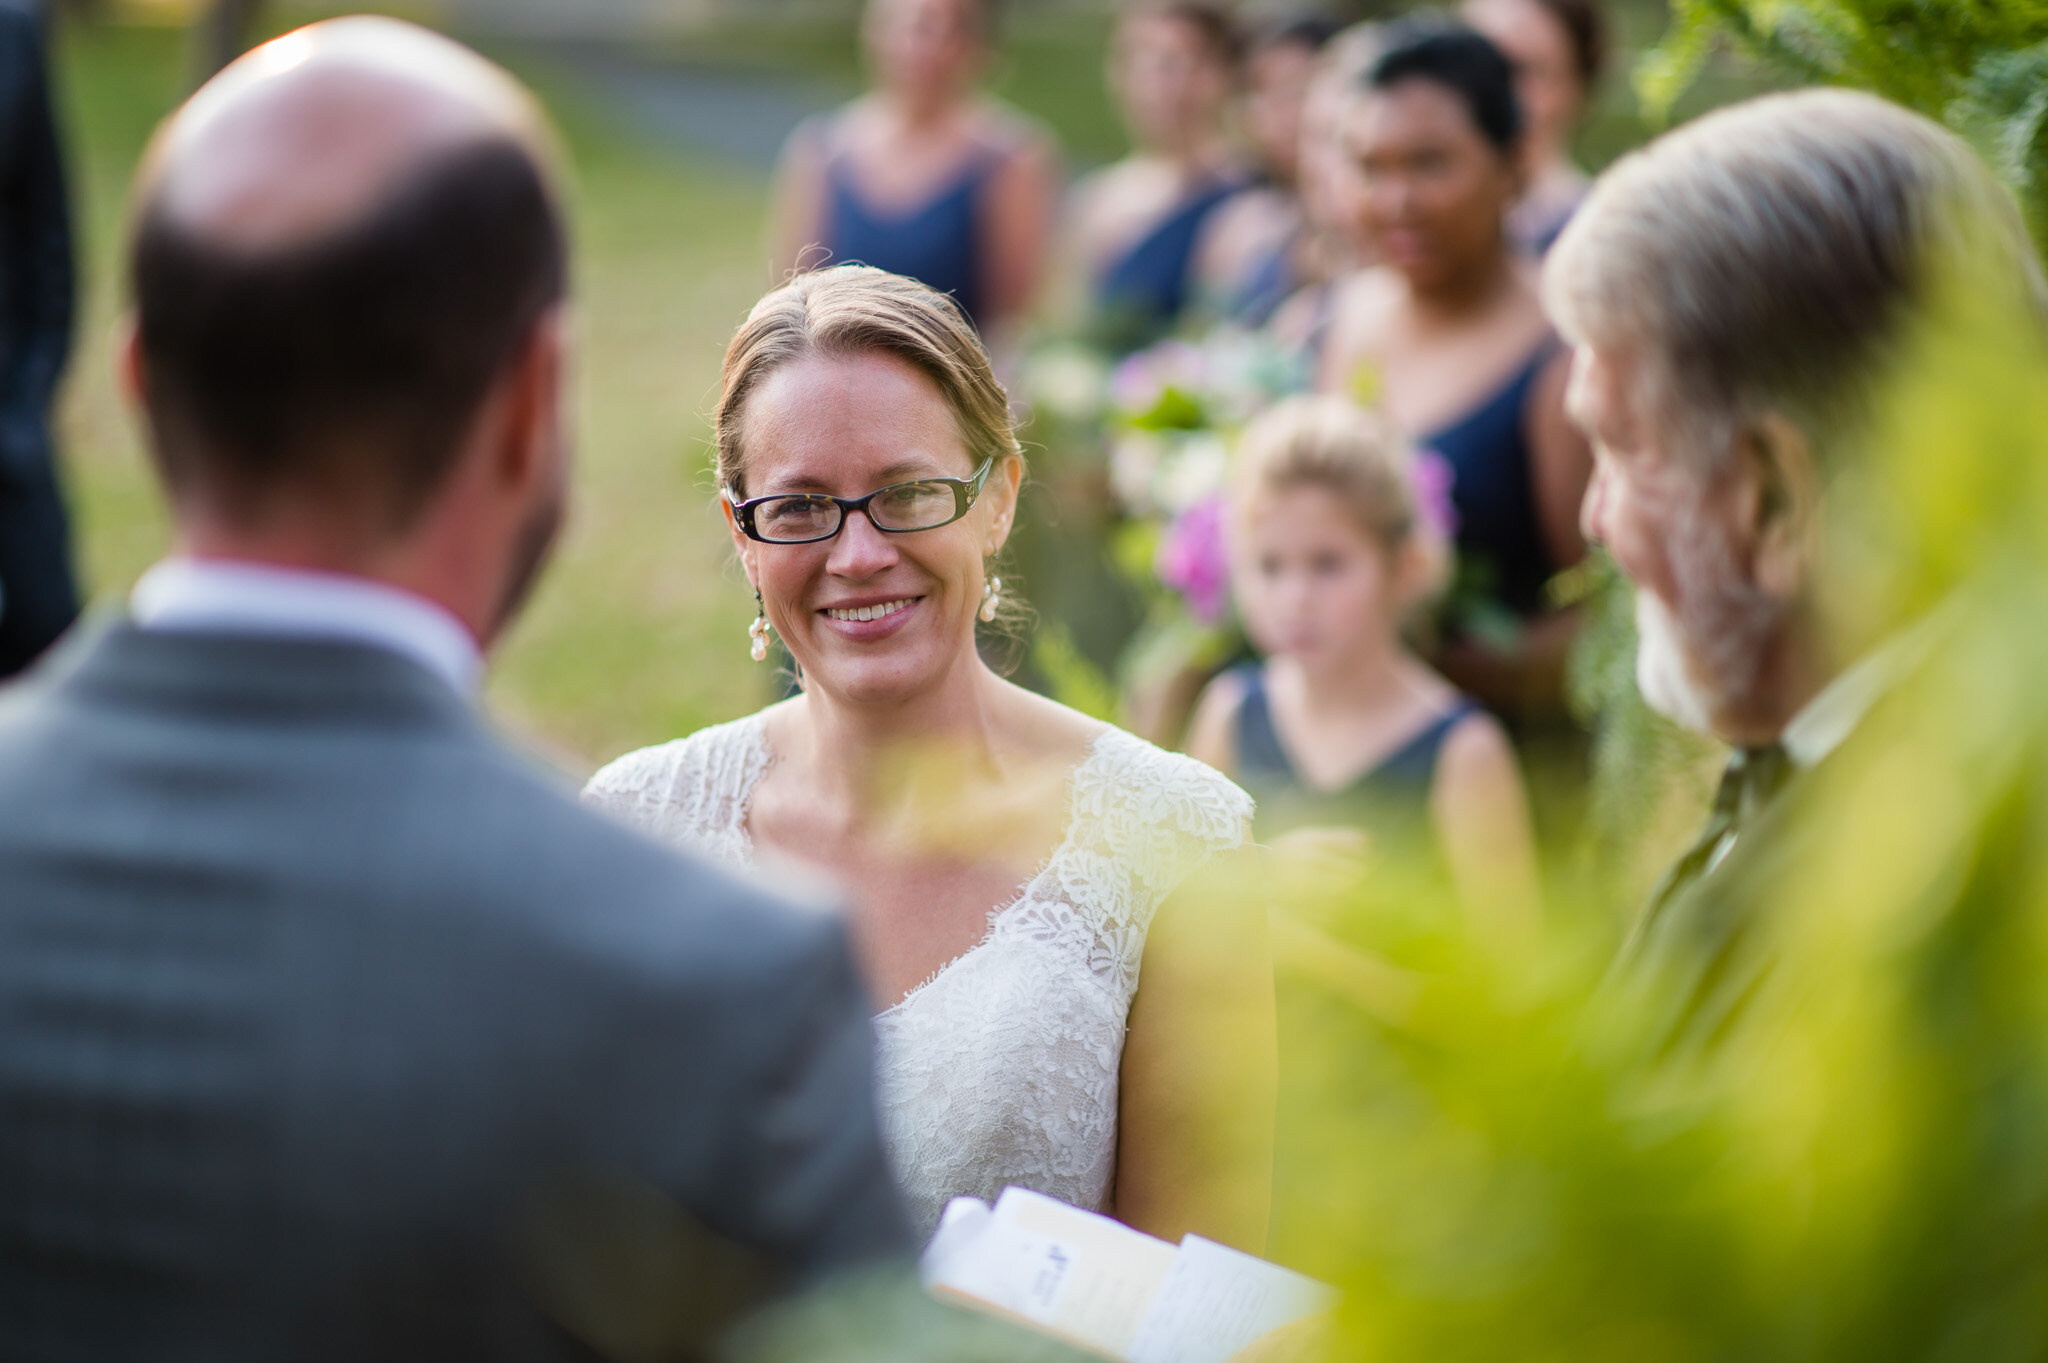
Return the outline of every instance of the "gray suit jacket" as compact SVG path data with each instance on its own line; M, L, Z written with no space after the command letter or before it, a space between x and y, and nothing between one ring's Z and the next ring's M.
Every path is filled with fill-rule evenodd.
M518 1359L674 1351L770 1284L908 1249L873 1115L869 1014L836 919L786 904L611 826L510 751L439 681L396 655L352 645L143 632L118 622L84 630L0 702L0 1359Z

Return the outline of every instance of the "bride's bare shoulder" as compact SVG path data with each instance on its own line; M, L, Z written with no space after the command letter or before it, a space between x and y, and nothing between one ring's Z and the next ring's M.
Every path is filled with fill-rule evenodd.
M1049 761L1063 760L1069 765L1080 759L1111 725L1073 708L1010 682L1003 681L1005 706L1017 745L1036 758Z

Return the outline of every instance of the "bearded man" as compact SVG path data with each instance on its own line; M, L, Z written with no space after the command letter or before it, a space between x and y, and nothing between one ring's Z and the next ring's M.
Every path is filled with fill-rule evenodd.
M1972 150L1934 123L1870 95L1817 89L1756 100L1703 118L1624 160L1605 176L1547 261L1545 301L1576 352L1568 406L1595 443L1596 467L1581 511L1585 528L1636 585L1639 687L1652 708L1735 749L1705 830L1659 886L1624 950L1622 976L1654 974L1671 1038L1719 1036L1757 991L1777 951L1758 922L1806 864L1823 774L1871 733L1870 718L1942 648L1955 613L1849 572L1845 526L1863 507L1900 501L1890 401L1913 376L1917 344L1941 290L1967 278L2039 339L2048 293L2015 205Z

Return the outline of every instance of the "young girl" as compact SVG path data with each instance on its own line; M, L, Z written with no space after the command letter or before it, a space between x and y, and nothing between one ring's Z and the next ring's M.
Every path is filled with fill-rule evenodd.
M1234 588L1247 633L1267 660L1229 670L1210 685L1197 708L1188 750L1241 783L1258 801L1258 831L1263 842L1311 828L1360 830L1374 860L1417 857L1443 871L1465 908L1527 926L1536 914L1534 854L1520 776L1502 726L1418 659L1402 640L1402 623L1441 579L1446 555L1441 536L1422 523L1411 454L1382 420L1341 397L1304 395L1281 403L1254 422L1243 436L1228 533Z

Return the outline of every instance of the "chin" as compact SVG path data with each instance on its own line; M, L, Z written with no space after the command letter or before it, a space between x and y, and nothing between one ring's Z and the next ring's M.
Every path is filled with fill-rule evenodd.
M918 641L904 640L895 647L848 647L835 639L804 671L806 688L816 687L852 704L884 706L909 701L931 689L947 671L940 653Z
M1638 590L1635 601L1637 630L1636 675L1640 693L1650 709L1682 727L1710 736L1715 736L1714 707L1706 691L1694 677L1677 624L1662 602L1647 590Z

